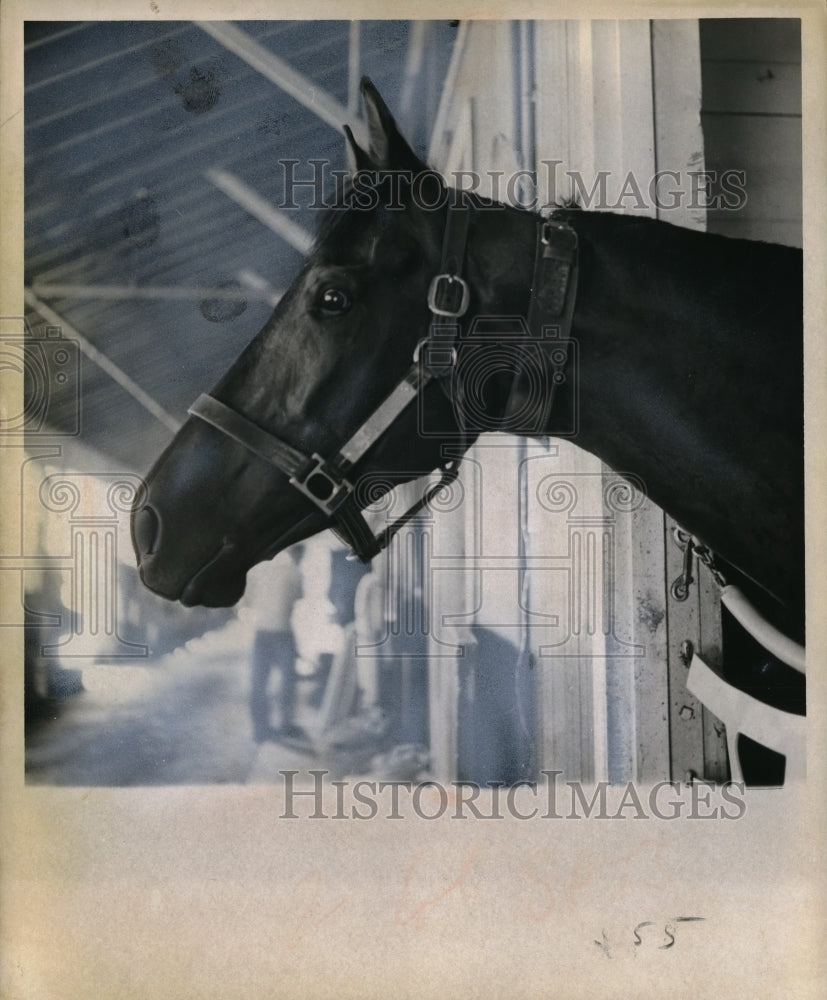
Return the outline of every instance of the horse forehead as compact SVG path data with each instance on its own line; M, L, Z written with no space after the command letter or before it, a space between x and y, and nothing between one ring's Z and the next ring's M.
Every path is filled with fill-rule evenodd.
M332 209L333 215L322 220L313 260L320 264L356 264L379 265L390 262L387 254L397 249L403 250L419 243L409 211L402 207L390 208L384 205L379 205L370 209L350 208Z

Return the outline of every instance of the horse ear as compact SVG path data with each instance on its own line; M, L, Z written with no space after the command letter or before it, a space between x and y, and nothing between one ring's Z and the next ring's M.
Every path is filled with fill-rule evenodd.
M386 170L409 170L416 173L424 170L425 166L411 149L401 134L392 115L370 79L363 76L361 83L361 92L366 106L370 144L369 158L374 166Z
M348 143L354 158L356 171L374 171L378 170L378 166L372 161L370 157L358 144L350 127L345 125L344 130Z

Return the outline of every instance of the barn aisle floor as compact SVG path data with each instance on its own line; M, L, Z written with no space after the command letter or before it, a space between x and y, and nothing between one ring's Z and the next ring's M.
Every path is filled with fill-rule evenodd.
M83 669L83 691L61 703L54 717L27 734L26 779L29 784L52 785L131 786L147 785L262 782L279 780L278 769L319 767L316 757L273 742L257 745L253 740L248 704L249 666L244 659L218 647L226 645L206 636L150 665L97 664ZM300 706L296 721L305 726L309 710Z

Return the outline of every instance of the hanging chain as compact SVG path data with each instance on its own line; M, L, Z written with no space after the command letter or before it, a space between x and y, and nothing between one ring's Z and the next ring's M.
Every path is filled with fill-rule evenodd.
M726 585L726 579L716 563L713 551L698 539L675 525L672 530L674 541L683 553L683 562L681 574L673 581L670 590L671 596L677 601L683 602L688 598L690 585L695 581L692 574L694 557L708 569L716 583L722 588Z
M717 585L723 589L728 583L723 573L717 565L714 552L707 546L700 542L697 538L693 538L693 544L695 552L699 560L710 572Z

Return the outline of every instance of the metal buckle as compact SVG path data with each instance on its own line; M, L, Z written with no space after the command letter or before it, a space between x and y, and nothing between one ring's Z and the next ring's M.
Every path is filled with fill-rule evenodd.
M556 220L543 220L541 227L541 244L548 245L551 241L553 233L562 231L568 228L566 223Z
M440 344L425 336L417 344L413 354L413 363L422 365L424 370L434 377L443 375L455 366L457 361L457 348L452 344Z
M470 299L470 290L466 282L458 276L445 273L436 275L432 280L428 292L428 305L433 314L444 316L458 317L464 315L468 307Z
M577 235L575 230L566 222L562 220L548 219L542 222L540 234L541 244L545 247L544 256L555 256L563 260L569 260L577 250Z
M315 464L302 479L292 476L289 480L290 484L304 494L319 508L331 517L353 491L353 485L342 477L327 468L327 463L317 452L311 456Z

